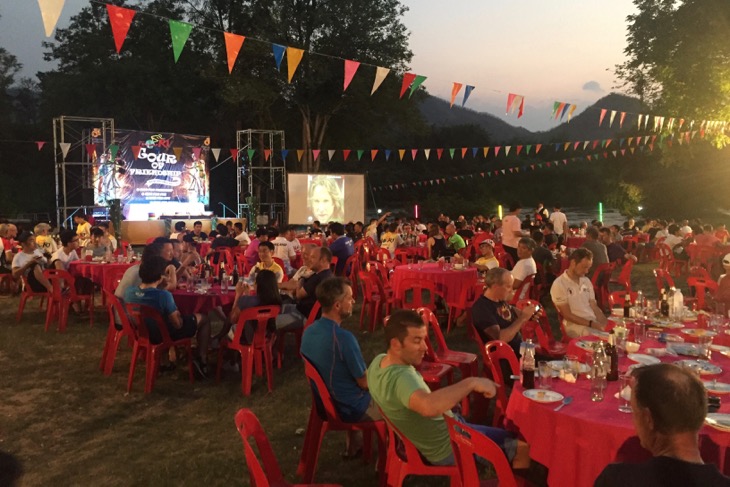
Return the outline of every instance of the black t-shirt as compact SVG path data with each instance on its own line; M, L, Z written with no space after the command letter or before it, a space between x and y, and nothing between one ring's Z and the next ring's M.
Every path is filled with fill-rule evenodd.
M533 252L532 256L536 263L542 265L543 269L547 271L552 272L552 267L555 259L551 251L545 247L539 246Z
M332 276L331 270L329 268L312 275L308 278L303 278L303 289L307 292L307 296L299 300L297 304L297 310L304 315L305 319L308 317L317 299L316 296L316 287L323 281Z
M601 473L594 483L594 487L730 487L730 478L723 476L714 464L695 464L664 456L653 458L647 462L636 464L617 463L608 465Z
M546 247L550 247L551 245L559 243L558 242L558 237L555 233L551 233L544 236L544 243Z
M469 239L469 240L473 238L475 233L471 230L467 229L461 229L456 233L466 240Z
M232 237L227 236L225 237L219 237L215 238L211 244L211 249L215 249L219 247L226 247L233 248L238 247L239 243L236 239Z
M474 326L485 343L495 339L487 334L485 330L497 324L502 329L509 327L517 318L517 314L513 307L504 301L498 302L493 301L482 295L475 302L472 308L472 319ZM512 349L518 354L521 341L520 335L518 332L509 343Z

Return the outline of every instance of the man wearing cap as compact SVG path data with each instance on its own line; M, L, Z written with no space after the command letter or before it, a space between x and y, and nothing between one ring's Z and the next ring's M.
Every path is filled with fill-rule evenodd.
M521 227L521 221L519 217L523 206L518 202L514 202L510 205L509 214L504 217L502 224L502 242L504 250L511 256L515 264L519 259L517 249L519 239L523 237L523 233Z
M493 240L489 239L484 239L479 245L479 249L481 254L480 258L476 260L475 264L478 270L482 272L485 272L492 268L499 267L499 262L493 252L495 244Z
M12 274L15 279L19 279L25 275L28 284L32 291L37 292L52 292L52 285L43 274L44 267L47 263L47 259L43 255L42 251L37 246L35 236L30 232L23 231L18 239L23 250L15 255L12 262Z

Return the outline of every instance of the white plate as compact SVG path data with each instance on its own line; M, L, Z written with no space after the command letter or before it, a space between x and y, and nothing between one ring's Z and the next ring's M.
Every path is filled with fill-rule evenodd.
M544 403L551 403L561 401L563 400L564 396L554 391L549 390L535 389L531 389L523 391L523 395L528 398L537 402Z
M650 365L660 363L660 360L656 357L650 355L635 353L631 353L626 356L633 361L639 363L643 365Z
M685 341L684 340L681 336L673 334L666 334L665 339L668 342L678 343L682 343Z
M652 326L669 329L680 329L685 327L685 325L681 323L673 322L656 322L649 325Z
M717 351L723 353L725 353L730 352L730 347L714 344L710 345L710 350Z
M714 375L719 374L723 371L721 368L703 360L683 360L675 363L680 366L684 365L699 370L701 375Z
M563 369L564 365L564 361L560 360L556 360L548 362L549 367L555 371L559 371ZM580 363L580 373L583 374L590 372L590 366L584 363Z
M713 331L704 329L685 329L681 332L687 335L698 337L702 336L713 337L717 335L717 333Z
M730 431L730 414L718 413L707 413L705 422L709 425L724 431Z
M725 394L730 393L730 384L720 382L712 381L703 381L703 383L708 392L715 394Z
M674 344L667 345L671 350L680 355L691 356L695 357L699 355L699 350L698 346L694 344L684 343L678 343Z

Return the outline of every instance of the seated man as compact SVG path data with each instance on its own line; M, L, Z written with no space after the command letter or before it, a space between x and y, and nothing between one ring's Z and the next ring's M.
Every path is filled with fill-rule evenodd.
M193 230L192 234L195 241L199 243L208 239L208 235L202 231L202 221L195 221L193 225Z
M330 251L327 247L314 247L311 251L309 258L309 267L312 273L309 277L305 277L299 280L299 284L294 293L296 301L296 309L286 311L281 313L277 318L277 329L302 327L310 314L317 300L316 295L316 288L323 281L333 276L330 268L332 255Z
M613 240L611 233L611 228L603 227L599 230L600 234L600 241L606 248L608 259L611 263L621 260L636 259L633 255L627 252L623 246Z
M329 248L332 253L333 257L337 257L337 263L335 271L335 275L342 275L345 269L345 265L348 258L354 254L354 245L352 239L345 235L344 227L341 223L337 223L330 224L329 228L334 240L330 245Z
M485 272L491 269L499 267L499 261L494 255L493 251L495 244L493 240L489 239L485 239L479 243L479 248L481 255L476 261L475 264L478 270L482 272Z
M175 240L181 240L186 233L187 235L186 224L184 221L177 221L174 226L174 231L170 235L170 239Z
M184 234L182 237L182 244L180 261L183 265L192 266L199 266L202 262L202 258L198 252L196 244L192 235Z
M590 334L592 328L604 330L607 324L607 319L597 304L593 287L591 281L585 276L592 264L592 253L586 248L577 248L570 256L568 269L554 281L550 292L552 300L558 310L562 315L564 322L564 328L569 337L574 338Z
M512 275L514 279L513 285L513 289L517 290L528 277L537 273L537 268L536 263L532 256L533 252L536 247L536 242L531 238L527 237L523 237L518 240L517 251L519 259L512 269ZM529 298L530 288L522 289L522 294L516 299L525 299Z
M51 257L51 266L56 269L68 271L70 263L79 259L76 250L78 248L79 238L74 230L64 230L60 236L62 247L57 250ZM93 283L88 277L75 276L75 289L78 294L92 294L94 286ZM80 303L73 303L75 311L81 311Z
M296 250L293 241L295 234L295 226L289 226L284 228L280 235L275 229L270 230L270 241L275 246L274 256L282 260L284 264L284 270L287 275L292 275L294 272L291 262L296 258Z
M447 238L447 242L449 250L452 251L452 255L458 253L459 250L466 247L464 240L456 231L456 227L453 223L446 225L445 232L445 237Z
M124 296L125 303L134 303L149 306L157 310L165 321L171 340L177 340L197 336L198 345L197 349L198 355L194 360L194 367L200 378L207 378L207 353L210 336L210 323L205 315L197 314L182 316L177 307L170 292L160 288L166 278L169 261L158 255L142 261L139 267L140 284L127 289ZM152 343L160 343L162 339L161 335L155 323L147 323Z
M256 279L256 274L261 270L268 270L273 272L277 278L277 282L281 283L283 281L284 271L278 263L273 260L274 252L274 244L268 241L262 241L258 246L259 261L251 270L246 280L249 285L253 285Z
M498 267L488 271L485 280L486 288L483 293L474 303L472 310L472 323L484 343L494 340L500 340L509 344L518 357L521 340L520 332L524 324L540 309L535 305L526 306L519 312L507 302L512 294L513 275L508 270Z
M591 226L586 229L586 240L582 245L582 247L587 249L593 254L593 263L587 274L590 279L594 274L596 269L599 265L608 263L609 259L606 246L598 240L599 238L599 231L595 226Z
M44 256L49 257L58 250L57 245L53 237L49 235L51 228L49 224L45 223L39 223L33 228L36 235L36 243L38 248L43 252Z
M642 447L650 451L654 458L644 463L618 463L608 465L595 481L594 487L681 487L730 486L730 478L723 475L715 465L704 463L699 451L698 434L703 425L707 411L707 394L701 381L690 372L671 364L663 363L635 369L633 373L635 382L632 389L631 404L633 422Z
M12 272L13 278L18 279L25 275L28 284L32 291L37 292L52 292L53 289L51 284L43 274L43 270L48 262L41 250L37 248L35 236L30 232L22 232L18 239L20 245L23 251L16 253L12 261Z
M336 409L341 419L346 422L360 422L377 420L381 417L369 394L366 373L367 368L357 339L351 332L341 328L342 321L352 315L352 310L354 302L351 284L347 279L340 277L334 277L323 280L316 288L316 296L322 307L322 316L304 331L301 343L301 352L314 366L320 374L330 392ZM360 443L356 437L348 432L347 456L355 456L358 452Z
M461 417L451 411L464 397L473 392L481 394L489 398L496 394L496 386L490 379L478 377L468 377L459 382L432 392L414 367L420 364L427 349L426 340L428 329L414 310L395 310L391 316L385 331L388 348L387 352L374 358L367 370L367 383L372 397L383 413L406 438L412 442L428 462L433 465L455 465L455 460L447 428L442 416L450 415L463 422ZM497 428L468 424L487 436L501 447L508 459L514 459L518 443L511 433Z
M90 240L84 249L84 253L90 250L93 252L93 257L105 257L107 254L112 252L111 248L105 244L104 239L104 230L98 227L92 227L90 233Z
M145 247L142 254L142 262L155 256L161 256L168 262L168 266L165 271L165 278L161 284L163 288L171 291L177 288L176 268L171 262L174 256L173 246L169 239L162 237L158 237L153 242ZM140 265L135 265L126 270L114 293L118 299L123 300L127 289L130 287L139 286L141 282L141 278L139 273Z
M244 230L242 222L237 222L233 224L234 238L238 241L240 246L245 247L250 245L251 241L248 233Z
M395 222L388 224L387 231L383 233L380 237L380 247L388 250L392 259L395 255L395 249L404 245L404 243L400 236L397 232L398 228L398 224Z
M254 240L250 243L245 252L244 255L249 268L253 268L259 260L258 253L258 248L261 242L268 241L268 230L264 227L259 227L256 231Z

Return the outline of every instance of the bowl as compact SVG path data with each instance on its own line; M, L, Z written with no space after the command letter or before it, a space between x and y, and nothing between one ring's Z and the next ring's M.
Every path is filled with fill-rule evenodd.
M625 344L625 348L627 353L636 353L640 348L640 344L634 342L628 341Z

